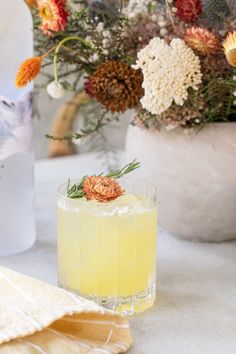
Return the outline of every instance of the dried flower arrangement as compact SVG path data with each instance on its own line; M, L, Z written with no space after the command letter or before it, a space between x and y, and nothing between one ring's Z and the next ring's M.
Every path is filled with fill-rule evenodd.
M38 72L51 64L54 68L54 81L47 83L47 91L51 97L60 98L69 90L77 92L83 87L90 99L90 103L98 102L101 108L95 124L86 129L57 139L80 139L96 131L112 120L105 115L111 112L115 120L120 113L130 109L136 109L135 124L145 127L173 129L181 127L185 129L199 128L210 122L236 121L236 30L236 5L234 0L132 0L128 1L102 0L73 1L59 0L37 0L29 2L34 20L36 58L27 59L21 66L16 77L16 86L22 87L37 76Z

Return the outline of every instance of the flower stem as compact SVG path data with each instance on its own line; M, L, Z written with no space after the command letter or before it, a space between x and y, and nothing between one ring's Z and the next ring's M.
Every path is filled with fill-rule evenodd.
M86 46L90 48L92 48L90 43L86 41L82 38L77 36L69 36L71 37L64 38L57 46L55 50L55 53L53 61L54 69L54 77L55 81L58 81L58 77L57 62L58 56L60 49L63 45L65 42L70 41L79 41Z
M48 56L48 54L49 54L54 50L56 49L56 46L54 46L47 51L47 52L42 55L42 58L46 58L44 57Z
M176 30L175 25L173 18L172 12L170 8L170 6L168 0L165 0L165 2L167 10L168 15L172 25L173 29Z

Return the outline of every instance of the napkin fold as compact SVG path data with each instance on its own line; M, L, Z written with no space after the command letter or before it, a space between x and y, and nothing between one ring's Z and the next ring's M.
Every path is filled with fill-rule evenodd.
M89 354L112 354L125 353L129 348L131 344L131 337L129 325L125 318L103 308L92 302L68 292L64 290L30 277L0 266L0 354Z

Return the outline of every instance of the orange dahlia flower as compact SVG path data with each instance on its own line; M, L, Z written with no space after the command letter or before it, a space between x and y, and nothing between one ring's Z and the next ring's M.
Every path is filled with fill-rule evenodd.
M91 177L87 177L83 183L83 190L88 201L89 200L95 199L101 202L106 202L111 201L122 195L124 191L118 183L118 182L113 179L107 177L101 176L89 176Z
M219 45L218 40L215 34L205 29L198 27L192 27L188 29L187 30L184 39L187 45L199 54L204 55L212 55L219 49Z
M54 31L55 32L64 31L66 27L69 14L66 7L66 0L37 0L37 3L39 11L39 15L41 19L41 24L40 28L45 35L52 36Z
M236 31L232 32L234 33L229 33L223 43L224 52L228 62L233 66L236 67Z
M21 88L27 85L28 83L36 78L40 71L43 58L44 57L34 57L26 60L21 64L18 70L15 81L16 87Z

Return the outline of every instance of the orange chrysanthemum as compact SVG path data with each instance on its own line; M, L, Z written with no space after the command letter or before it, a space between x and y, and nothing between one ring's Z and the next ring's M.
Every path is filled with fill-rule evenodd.
M187 30L184 39L187 45L199 54L202 55L213 55L219 49L219 45L218 40L215 34L205 29L198 27L192 27L188 29Z
M21 64L19 68L16 76L15 83L18 88L21 88L27 85L28 83L36 78L40 71L43 58L44 57L34 57L26 60Z
M64 0L37 0L38 7L39 11L39 15L41 19L41 24L40 28L45 35L52 36L53 32L64 31L66 27L67 23L67 19L69 14L66 7L66 1Z
M236 67L236 31L232 32L234 33L229 33L223 43L224 52L228 62L233 66Z
M87 177L83 183L83 190L88 201L89 200L95 199L101 202L106 202L111 201L122 195L124 191L118 183L118 182L113 179L103 176L89 176L91 177Z

